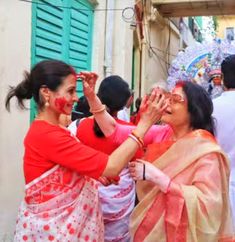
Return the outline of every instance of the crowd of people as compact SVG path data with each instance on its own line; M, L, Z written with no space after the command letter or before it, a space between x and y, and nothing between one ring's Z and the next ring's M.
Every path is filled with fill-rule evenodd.
M234 242L235 202L235 149L233 143L234 124L233 119L233 98L235 94L235 56L229 56L223 61L221 69L223 75L224 93L213 101L207 91L197 84L188 81L184 82L179 80L171 93L156 87L142 98L135 99L136 110L128 120L122 120L119 114L129 108L135 97L127 82L117 75L112 75L102 80L96 95L95 88L98 75L92 72L81 72L77 74L73 67L61 61L53 60L41 61L32 68L30 72L25 72L24 79L15 87L11 87L6 98L6 108L10 111L10 100L15 97L20 108L25 109L24 100L34 98L38 108L38 114L30 126L24 140L25 151L24 156L25 196L20 206L16 226L14 241L49 241L136 242L150 241L169 242ZM79 101L76 92L76 83L79 78L82 82L84 95ZM73 122L67 122L68 116Z

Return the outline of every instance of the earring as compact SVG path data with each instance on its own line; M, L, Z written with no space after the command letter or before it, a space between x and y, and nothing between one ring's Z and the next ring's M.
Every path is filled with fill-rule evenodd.
M48 103L48 99L45 103L45 106L46 108L50 106L49 101Z

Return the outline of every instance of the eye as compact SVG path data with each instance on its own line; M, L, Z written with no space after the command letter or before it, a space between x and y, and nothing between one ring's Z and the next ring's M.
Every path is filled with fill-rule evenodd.
M68 90L68 93L72 95L73 94L77 91L76 90L75 88L72 88Z

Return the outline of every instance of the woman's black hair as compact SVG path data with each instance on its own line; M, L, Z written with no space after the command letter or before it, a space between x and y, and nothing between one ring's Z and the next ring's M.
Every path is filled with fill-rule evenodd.
M117 112L124 108L128 100L131 95L131 91L127 82L124 81L120 76L116 75L111 75L111 76L104 78L99 87L98 92L97 94L100 99L102 103L106 105L108 111L112 116ZM104 137L103 133L99 127L96 121L94 122L94 126L93 128L96 136L99 137Z
M11 98L15 96L18 102L18 106L22 109L26 109L24 102L25 99L30 99L33 97L39 109L41 109L44 104L40 97L39 92L40 88L44 86L49 88L50 90L54 91L61 85L63 81L68 75L73 74L75 75L75 70L69 65L61 61L55 60L46 60L38 63L33 67L30 73L25 70L23 82L21 82L15 87L10 86L10 89L6 97L5 106L8 111L10 111L10 102Z
M73 111L72 110L71 120L73 121L77 119L80 119L86 117L92 116L92 112L91 114L89 104L86 97L85 96L81 96L79 99L79 100L76 104Z
M214 135L215 131L214 124L214 119L212 115L213 111L213 103L208 93L204 88L199 85L192 82L187 81L185 82L179 82L175 85L178 86L182 86L184 92L187 98L188 106L188 111L190 114L190 125L194 130L197 129L203 129L208 131L212 134Z

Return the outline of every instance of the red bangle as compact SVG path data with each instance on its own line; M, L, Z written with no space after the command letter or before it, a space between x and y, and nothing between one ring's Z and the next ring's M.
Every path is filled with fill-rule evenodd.
M129 133L128 137L135 141L139 146L141 149L143 147L141 143L139 141L134 135L130 134Z
M142 147L144 146L144 142L142 138L137 135L133 129L131 133L138 141L139 141Z

